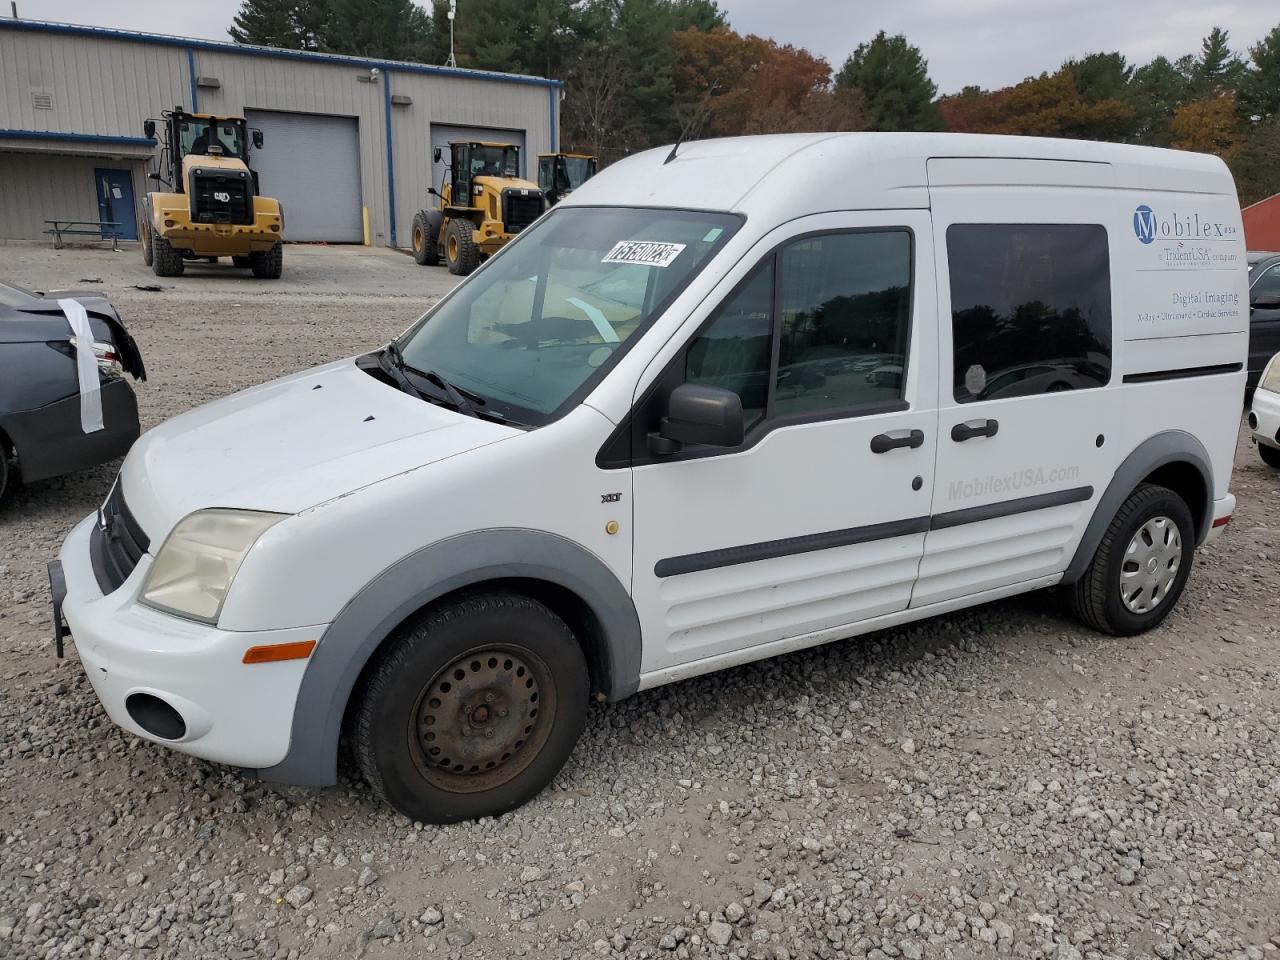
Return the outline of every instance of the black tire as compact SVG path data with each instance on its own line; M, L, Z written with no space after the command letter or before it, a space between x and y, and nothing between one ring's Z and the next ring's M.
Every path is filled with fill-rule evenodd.
M282 276L283 256L282 243L276 242L270 250L261 252L250 252L249 257L249 265L255 277L263 279L278 279Z
M446 229L446 259L451 273L463 276L468 275L476 269L480 261L480 251L474 240L474 226L469 220L452 219Z
M15 485L16 477L16 472L10 459L10 448L6 438L0 433L0 504L3 504Z
M251 265L251 261L249 255L232 256L233 265L238 268L249 268Z
M1257 446L1259 454L1264 463L1273 468L1280 469L1280 449L1259 443Z
M150 232L144 229L140 245L144 263L148 267L152 266L153 260L153 246Z
M1135 635L1152 629L1165 619L1177 603L1191 570L1196 537L1194 522L1186 502L1175 491L1153 484L1142 484L1123 503L1108 527L1084 575L1068 588L1067 599L1073 613L1087 625L1101 632L1121 636ZM1132 575L1142 576L1142 571L1125 556L1128 548L1149 521L1158 522L1161 517L1175 526L1181 549L1172 543L1167 546L1175 555L1167 561L1157 557L1151 571L1152 578L1176 558L1177 564L1171 584L1155 592L1156 600L1152 603L1150 591L1145 598L1150 607L1144 610L1133 610L1126 602L1122 579L1127 567L1132 567ZM1136 590L1132 595L1143 601L1142 590Z
M185 266L181 251L173 247L168 240L158 234L152 234L152 268L155 275L162 277L177 277L183 275Z
M530 800L551 781L570 755L582 731L590 692L587 668L580 645L564 622L542 604L517 593L478 594L434 607L390 638L370 668L354 715L353 750L364 775L377 794L404 815L421 822L446 823L502 814Z
M433 224L431 216L423 209L415 215L412 230L412 248L415 261L421 265L439 265L440 257L438 245L438 225Z

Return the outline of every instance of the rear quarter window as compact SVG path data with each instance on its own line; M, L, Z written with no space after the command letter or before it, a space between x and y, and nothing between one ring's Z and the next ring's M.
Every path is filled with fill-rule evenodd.
M1105 227L1091 224L954 224L946 230L952 311L954 399L959 403L1101 387L1109 383L1111 371L1112 320L1109 253Z

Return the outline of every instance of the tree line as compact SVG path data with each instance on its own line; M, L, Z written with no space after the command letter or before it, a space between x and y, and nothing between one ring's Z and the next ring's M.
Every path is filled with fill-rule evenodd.
M904 37L878 33L857 44L839 69L804 48L734 31L715 0L458 0L454 45L458 66L559 78L566 82L561 117L564 148L597 154L605 164L635 151L682 138L826 130L940 130L1078 138L1153 145L1216 153L1232 167L1243 203L1280 192L1280 24L1249 50L1233 51L1227 31L1215 27L1197 50L1136 65L1117 52L1094 52L996 91L969 85L957 94L940 97L921 52ZM432 0L428 8L406 0L244 0L228 33L237 42L439 64L449 55L448 0Z

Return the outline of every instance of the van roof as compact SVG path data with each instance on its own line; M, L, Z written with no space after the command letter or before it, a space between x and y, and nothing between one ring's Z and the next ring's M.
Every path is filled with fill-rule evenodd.
M796 216L838 209L927 208L930 161L953 158L1060 161L1033 167L1030 181L1024 169L1015 181L999 180L1000 165L964 165L976 183L1099 187L1236 196L1234 183L1225 164L1218 157L1175 150L1077 140L942 133L808 133L714 139L682 143L669 163L670 145L643 152L617 162L586 183L563 202L575 205L612 205L670 207ZM948 168L948 184L967 182L956 178L956 169ZM937 185L940 167L934 166L934 181Z

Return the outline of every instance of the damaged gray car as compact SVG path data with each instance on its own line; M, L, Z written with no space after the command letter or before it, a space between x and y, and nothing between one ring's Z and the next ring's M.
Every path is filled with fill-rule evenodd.
M126 375L140 381L146 378L142 356L115 309L100 295L69 292L42 295L0 282L0 502L20 482L29 483L77 471L122 457L140 434L136 398ZM93 365L81 368L74 325L77 319L91 332ZM81 317L75 303L84 309Z

